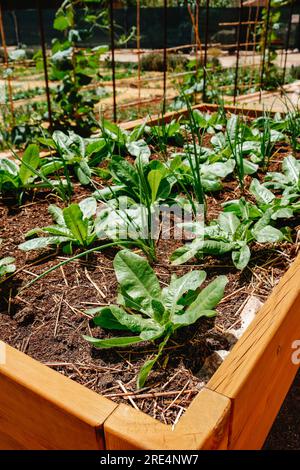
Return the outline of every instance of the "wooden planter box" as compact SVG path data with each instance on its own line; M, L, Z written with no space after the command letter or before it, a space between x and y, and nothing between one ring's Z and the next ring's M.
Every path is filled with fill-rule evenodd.
M126 405L119 405L78 384L0 341L0 449L104 449L111 450L144 449L148 450L177 449L260 449L299 367L292 363L292 343L300 337L300 254L275 288L249 327L203 390L198 394L174 429L157 421L149 416ZM215 106L199 105L199 109L216 110ZM167 113L167 119L171 119L181 113ZM137 121L123 126L128 129L136 125ZM253 116L253 111L243 108L243 112ZM233 106L226 110L236 110Z

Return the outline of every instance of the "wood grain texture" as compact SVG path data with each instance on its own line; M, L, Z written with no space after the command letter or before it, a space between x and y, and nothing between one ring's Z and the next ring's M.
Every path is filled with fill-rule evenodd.
M300 255L285 274L257 315L253 322L206 386L212 390L225 395L232 400L232 416L229 445L229 449L257 449L261 448L299 367L293 364L291 357L293 350L291 346L293 341L300 338Z
M227 449L229 427L230 407L231 404L229 399L207 389L203 389L192 403L186 413L176 426L174 430L169 426L163 424L152 418L125 405L120 405L110 416L106 421L104 426L106 446L108 450L123 450L127 449L134 450L143 449L150 450L187 449L185 450L223 449Z
M6 364L0 364L0 449L104 449L103 432L103 424L105 420L113 411L117 405L34 360L13 348L6 346Z

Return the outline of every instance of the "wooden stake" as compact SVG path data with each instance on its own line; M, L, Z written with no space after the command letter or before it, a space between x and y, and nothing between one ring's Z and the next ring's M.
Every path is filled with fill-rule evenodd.
M9 67L8 62L8 57L7 46L5 37L5 33L3 23L3 15L2 6L0 2L0 30L1 38L4 54L4 61L6 70L8 71ZM9 100L13 127L15 124L14 108L13 101L12 90L11 79L9 75L7 77L8 90Z

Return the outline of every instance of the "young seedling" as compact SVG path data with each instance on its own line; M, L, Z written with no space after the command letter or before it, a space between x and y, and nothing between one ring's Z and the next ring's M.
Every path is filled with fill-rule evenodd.
M172 265L179 265L184 263L194 257L200 257L206 255L223 255L227 253L231 253L233 262L236 268L241 270L246 267L250 259L251 253L248 245L253 238L249 229L253 221L240 221L238 217L232 213L220 213L218 219L211 222L210 225L204 227L201 236L197 236L192 242L174 251L171 256ZM199 230L196 224L193 223L189 224L185 224L186 228L192 230Z
M290 155L283 160L282 165L282 172L268 172L265 177L264 187L271 189L281 191L283 195L294 194L300 194L300 162L294 157Z
M6 275L6 274L10 274L14 272L15 272L16 268L15 264L15 258L11 257L5 257L1 259L0 260L0 278Z
M11 149L13 155L20 163L19 165L12 160L6 159L5 158L0 160L0 193L7 194L17 194L19 203L21 203L25 191L34 189L43 188L50 189L57 193L63 200L68 200L70 193L68 190L72 191L72 187L70 184L67 189L65 182L60 179L57 181L50 180L47 176L49 172L42 172L43 162L39 155L39 147L34 144L30 144L26 149L21 159L13 149ZM55 167L51 169L54 171Z
M117 300L118 305L109 305L105 307L90 310L86 313L92 316L96 325L108 330L115 330L134 333L134 335L99 339L89 336L83 337L95 347L101 349L127 347L140 342L162 340L158 345L158 350L154 357L146 361L139 372L137 380L138 389L143 387L151 370L162 354L164 348L171 337L181 328L193 324L202 317L213 317L217 313L215 308L222 298L227 281L226 276L219 276L198 293L200 288L206 277L206 273L202 271L192 271L179 278L175 275L172 276L170 284L162 289L154 272L146 260L140 256L128 250L123 250L116 255L114 262L114 267L116 276L119 283L119 294Z
M63 246L64 253L72 253L73 247L77 247L86 248L93 244L97 239L95 225L97 204L94 198L90 197L85 199L78 204L72 204L62 210L57 205L50 205L48 210L56 224L40 228L36 228L26 233L26 239L40 234L48 236L32 238L19 245L19 249L26 251L42 249L48 246Z
M3 257L5 258L0 258L0 278L2 278L8 274L12 274L16 269L15 262L15 258L11 257ZM0 239L0 246L2 242L2 239Z

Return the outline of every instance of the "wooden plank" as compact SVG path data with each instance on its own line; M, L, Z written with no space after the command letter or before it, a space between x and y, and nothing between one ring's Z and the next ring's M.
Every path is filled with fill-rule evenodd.
M231 411L231 400L224 396L208 389L204 388L194 399L188 408L186 412L179 421L176 427L176 431L178 435L179 444L183 436L186 442L184 444L187 448L199 450L222 450L227 449L229 437L229 427Z
M231 403L229 399L207 389L203 389L197 396L188 409L186 413L179 421L174 430L169 426L165 425L145 414L129 407L125 405L119 405L106 421L104 425L106 448L109 450L130 450L147 449L145 450L170 449L174 450L181 449L189 450L212 449L227 449L229 426L230 409Z
M291 357L293 352L292 345L294 340L300 339L300 323L299 319L300 299L300 254L285 274L257 315L253 322L209 382L207 387L232 399L232 416L229 449L257 449L261 448L299 367L292 362Z
M248 107L244 105L240 106L227 105L223 107L226 112L236 113L240 113L246 116L254 118L262 114L262 110L253 110L253 108ZM178 111L173 111L165 113L164 118L164 122L169 122L174 119L177 119L181 116L185 116L188 114L188 110L186 108ZM211 104L202 104L204 103L192 106L193 111L197 109L204 112L208 111L213 112L217 112L219 108L219 105ZM138 119L136 120L119 124L121 128L127 130L131 130L145 122L145 119ZM152 117L147 123L149 125L155 125L160 124L162 120L161 114Z
M105 420L113 411L117 405L45 366L13 348L6 346L6 359L4 364L0 364L0 448L11 449L64 449L68 450L77 449L104 449L103 430L103 424ZM2 348L5 343L1 342Z

